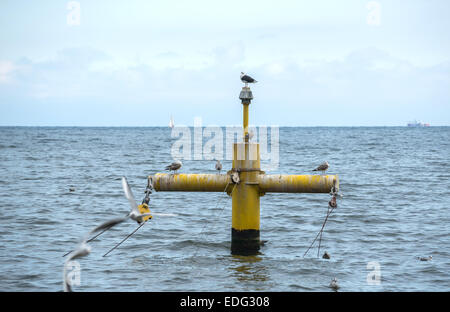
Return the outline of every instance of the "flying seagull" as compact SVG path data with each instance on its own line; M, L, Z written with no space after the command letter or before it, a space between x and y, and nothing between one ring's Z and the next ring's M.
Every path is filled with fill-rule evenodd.
M133 194L129 185L125 177L122 177L122 184L125 195L128 200L131 207L131 210L128 215L121 219L119 218L117 219L117 223L120 223L130 218L140 224L135 230L119 243L112 248L106 253L102 256L104 257L122 244L126 240L130 237L146 223L150 219L152 219L152 215L149 213L141 213L135 200Z
M117 219L113 219L105 222L100 225L96 227L85 236L75 250L69 253L69 255L64 264L63 275L63 288L64 292L70 292L72 291L71 287L71 283L67 276L66 271L70 261L84 257L90 254L91 248L87 243L90 235L103 230L108 229L117 224Z
M240 78L243 83L247 86L248 83L256 83L257 81L253 78L248 75L244 74L246 73L241 72Z
M219 175L220 173L220 172L222 169L222 165L220 161L221 160L217 160L216 164L215 165L215 169L219 171Z
M99 236L114 226L124 221L124 218L114 218L103 223L90 232L89 234L95 233L101 231L100 233L89 239L84 241L80 246L86 246L86 244L94 240ZM72 252L73 253L74 251L70 251L63 255L63 258Z
M125 195L128 200L131 207L130 212L126 216L117 218L107 221L103 224L103 228L107 227L111 227L125 221L129 218L135 221L139 224L152 218L151 213L145 213L141 214L139 210L130 187L125 177L122 177L122 185Z
M102 231L90 239L85 238L80 245L77 250L71 252L73 253L77 251L81 252L82 251L87 252L87 243L92 241L105 232L110 229L114 226L119 224L125 221L129 218L139 223L139 224L152 218L152 214L148 213L141 214L138 207L131 190L125 177L122 177L122 184L125 195L129 202L131 207L131 211L126 215L127 216L114 218L106 221L92 230L88 235L89 236L94 233ZM177 215L160 214L166 216L175 216ZM66 253L65 256L70 253ZM89 249L90 252L90 246Z
M327 161L326 161L321 164L315 169L312 171L321 171L323 174L329 167L329 165Z
M102 256L104 257L106 256L118 247L140 229L150 219L152 219L152 215L149 213L142 213L140 212L130 187L129 186L125 177L122 178L122 183L125 195L129 202L131 207L131 211L126 217L121 220L117 219L118 222L122 222L129 218L133 219L139 223L139 226L131 233L125 237L122 241L117 244L106 253ZM169 216L178 216L175 214L156 214L154 215Z
M129 218L139 223L142 223L143 221L147 221L147 219L151 219L152 217L150 213L146 213L142 214L141 213L138 208L138 206L134 198L133 194L129 185L125 177L122 177L122 184L125 195L128 200L131 207L131 210L128 215L123 218L122 217L122 221L119 221L120 217L117 221L122 222ZM148 218L144 218L148 216L150 217Z
M169 165L165 167L165 170L173 171L175 172L182 167L182 162L180 161L177 161L173 162Z

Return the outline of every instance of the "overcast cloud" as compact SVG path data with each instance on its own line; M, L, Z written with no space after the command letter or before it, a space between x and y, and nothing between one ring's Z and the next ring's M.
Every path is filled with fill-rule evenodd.
M301 2L229 2L225 4L198 1L161 3L134 1L129 4L117 1L80 1L80 26L67 26L67 2L44 1L40 2L8 1L0 3L0 125L166 126L172 113L176 124L192 125L195 116L201 116L204 124L241 124L241 107L238 97L241 86L238 73L245 70L259 81L252 89L255 97L251 107L251 124L262 125L316 126L403 125L413 119L421 119L435 125L450 125L450 48L448 32L450 23L446 16L450 3L444 1L377 1L381 8L379 25L367 24L368 1L349 1L339 5L335 1Z

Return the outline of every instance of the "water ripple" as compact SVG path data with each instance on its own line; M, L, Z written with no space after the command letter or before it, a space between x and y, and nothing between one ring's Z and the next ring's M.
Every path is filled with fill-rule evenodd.
M450 220L448 213L450 174L445 170L450 154L450 128L411 129L405 128L362 128L280 128L280 167L273 174L307 173L324 159L330 162L330 173L339 173L343 197L330 217L322 237L320 257L325 250L332 256L330 260L318 258L316 244L303 259L304 253L318 232L325 216L329 198L328 194L268 194L261 198L261 239L268 241L257 256L239 257L230 255L231 199L223 194L201 193L153 193L151 202L152 211L178 215L170 218L156 218L106 258L101 255L137 227L130 221L107 232L91 244L93 254L79 261L82 271L81 285L76 287L76 291L190 291L329 291L328 284L333 277L337 277L344 291L450 291L450 248L448 224ZM81 237L105 218L121 216L128 211L128 203L122 193L120 178L126 175L136 197L140 200L144 193L147 175L162 171L170 156L173 140L167 128L29 128L1 127L0 132L0 192L0 237L3 245L0 254L0 291L61 291L62 254L75 247ZM214 172L214 161L186 161L181 172ZM373 286L366 283L369 262L380 264L381 285ZM433 261L421 262L415 257L433 255ZM225 169L232 164L228 160L223 162ZM142 152L142 147L151 152L151 156Z

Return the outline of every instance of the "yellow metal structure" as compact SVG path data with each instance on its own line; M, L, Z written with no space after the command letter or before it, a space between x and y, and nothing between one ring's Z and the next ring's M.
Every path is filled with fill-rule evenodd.
M244 141L247 142L248 142L247 136L248 134L248 118L249 104L244 104L243 107L243 126L244 134L243 132L244 137Z
M259 187L261 192L266 193L329 193L334 184L338 190L339 186L338 175L259 175Z
M232 197L232 253L253 253L259 250L260 210L260 193L258 183L260 171L260 161L259 144L255 143L249 143L246 135L244 138L245 142L233 144L233 154L232 171L239 172L240 181L233 192ZM248 114L244 114L244 125L248 124ZM249 105L244 105L244 113L247 110Z
M151 177L150 176L154 189L157 191L177 191L200 192L225 192L225 187L231 183L230 175L224 174L172 174L158 173Z
M339 187L339 180L337 175L266 175L260 168L260 157L259 144L249 142L248 135L249 105L253 97L249 87L243 87L240 96L243 106L243 127L244 133L243 142L234 143L232 169L225 174L166 174L158 173L150 177L153 186L156 191L216 192L226 192L232 196L232 239L231 250L233 254L255 254L259 250L260 242L260 197L267 193L329 193L334 185L336 192ZM232 174L239 177L238 181L232 179Z
M339 180L337 175L268 175L263 172L254 172L250 175L242 171L240 175L241 182L236 187L243 183L257 186L261 196L267 193L329 193L334 183L336 183L336 187L339 188ZM197 192L225 192L230 193L233 188L233 184L229 174L174 174L158 173L151 177L150 175L155 191L174 191Z
M145 204L138 205L139 212L142 214L146 213L150 213L150 210L147 204L143 203ZM142 218L144 222L152 218L151 214L150 216L146 216Z

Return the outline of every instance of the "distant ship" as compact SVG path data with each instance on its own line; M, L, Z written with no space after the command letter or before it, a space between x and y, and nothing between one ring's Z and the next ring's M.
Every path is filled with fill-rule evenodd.
M170 118L169 125L170 128L174 128L174 123L172 115Z
M428 127L431 125L428 123L424 123L420 121L415 120L413 121L408 123L407 126L410 127Z

